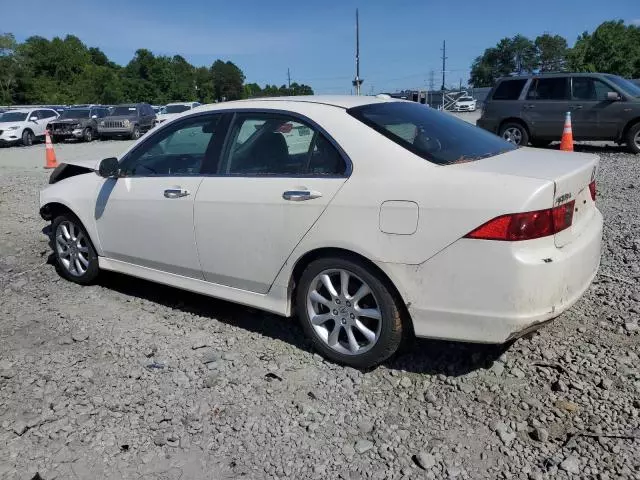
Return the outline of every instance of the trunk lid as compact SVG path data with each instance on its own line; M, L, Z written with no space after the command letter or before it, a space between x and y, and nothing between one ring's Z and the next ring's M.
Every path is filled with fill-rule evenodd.
M595 213L595 203L591 197L589 185L596 177L599 160L597 155L577 153L570 154L566 152L535 149L525 147L479 161L453 166L455 168L500 174L549 180L554 182L555 192L551 208L573 201L575 201L572 226L554 235L556 247L563 247L579 236Z

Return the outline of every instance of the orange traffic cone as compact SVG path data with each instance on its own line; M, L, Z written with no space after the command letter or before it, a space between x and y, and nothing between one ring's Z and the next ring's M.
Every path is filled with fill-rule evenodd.
M571 120L571 116L570 111L566 113L564 128L561 140L560 149L562 151L569 151L574 152L573 143L573 138Z
M46 162L44 168L46 169L50 169L58 167L56 156L50 136L48 130L45 130L45 135L46 157Z

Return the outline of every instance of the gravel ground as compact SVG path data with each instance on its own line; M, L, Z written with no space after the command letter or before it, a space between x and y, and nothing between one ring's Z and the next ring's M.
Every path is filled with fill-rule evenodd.
M601 155L598 203L606 222L601 274L577 305L542 330L507 347L479 346L419 340L397 358L368 373L330 364L311 351L295 321L116 274L104 274L96 286L82 287L60 279L49 262L50 251L37 210L37 194L49 176L41 168L45 147L0 149L0 477L4 479L187 479L268 478L323 479L557 478L640 479L640 209L640 159L619 149L584 147ZM109 156L126 147L127 142L55 146L59 158Z

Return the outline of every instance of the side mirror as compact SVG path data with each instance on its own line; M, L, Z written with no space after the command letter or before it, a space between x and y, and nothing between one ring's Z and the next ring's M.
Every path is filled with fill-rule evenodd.
M99 165L98 171L98 175L105 178L112 178L117 176L119 172L119 163L116 157L110 157L102 160Z
M98 117L98 116L94 114L94 115L91 116L92 119L97 119Z
M617 101L621 100L621 99L620 95L616 92L608 92L607 95L607 100L610 101Z
M38 120L38 117L36 116L31 116L29 120L34 122Z

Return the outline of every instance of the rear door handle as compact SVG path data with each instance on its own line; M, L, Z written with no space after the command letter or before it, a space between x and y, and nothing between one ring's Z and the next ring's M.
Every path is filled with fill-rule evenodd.
M531 104L524 105L524 108L527 109L531 109L535 108L535 105Z
M570 108L576 110L583 109L583 105L575 105Z
M184 197L190 195L190 193L188 190L180 188L181 187L174 187L176 188L172 188L164 190L164 197L171 199L179 198Z
M319 192L308 190L290 190L285 192L281 195L283 199L291 201L304 201L319 198L323 195Z

